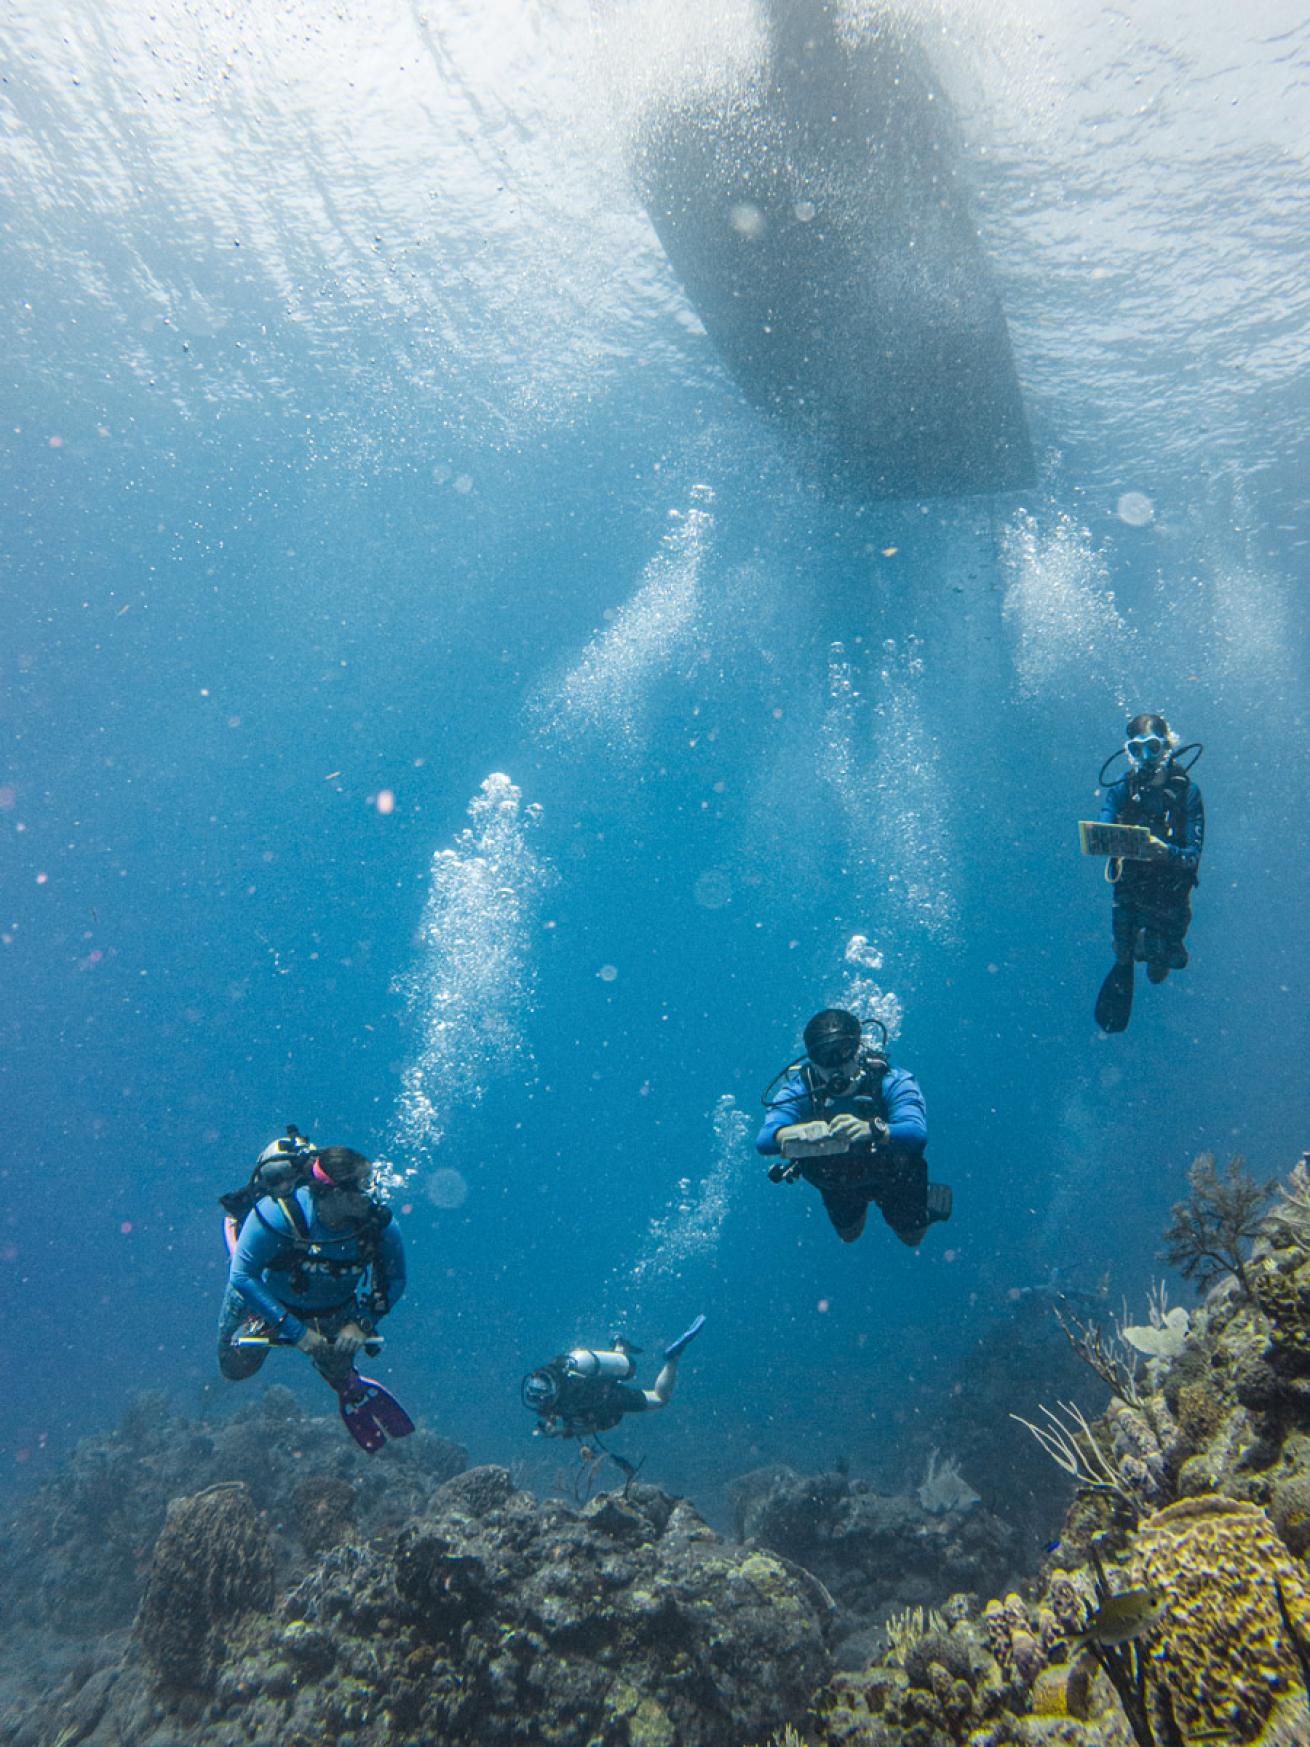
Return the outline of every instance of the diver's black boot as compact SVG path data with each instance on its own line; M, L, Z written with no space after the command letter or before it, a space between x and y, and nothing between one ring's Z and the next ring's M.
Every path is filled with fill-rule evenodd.
M1163 962L1153 961L1148 963L1147 970L1148 980L1153 984L1159 984L1166 980L1170 973L1170 966Z

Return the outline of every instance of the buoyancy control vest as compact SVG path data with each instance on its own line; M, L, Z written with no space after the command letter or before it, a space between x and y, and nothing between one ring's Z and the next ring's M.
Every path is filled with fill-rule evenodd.
M827 1113L841 1104L868 1122L876 1118L886 1121L887 1113L883 1085L890 1063L879 1050L860 1051L853 1066L854 1072L850 1076L839 1074L826 1077L819 1074L808 1061L802 1064L801 1073L810 1097L816 1119L826 1119Z
M1173 846L1185 848L1188 841L1191 779L1185 770L1173 765L1163 784L1156 786L1129 776L1126 780L1125 798L1118 823L1148 826L1156 837ZM1173 864L1124 861L1120 877L1127 875L1131 882L1160 883L1191 886L1198 883L1198 870L1179 867ZM1152 807L1149 796L1157 803Z
M564 1436L585 1436L610 1430L619 1424L628 1409L629 1378L636 1372L634 1364L624 1378L605 1368L590 1372L580 1371L573 1362L574 1354L559 1355L545 1368L555 1376L559 1389L557 1397L548 1416L558 1423Z
M253 1210L257 1219L280 1240L282 1247L268 1266L267 1272L286 1276L291 1292L303 1298L315 1276L350 1281L352 1290L367 1272L371 1277L370 1301L376 1313L385 1313L389 1300L382 1234L393 1219L390 1209L367 1197L361 1197L365 1207L359 1218L335 1231L330 1238L312 1239L303 1207L295 1194L271 1197L290 1226L290 1233L268 1221L257 1202ZM332 1254L338 1246L353 1245L353 1255Z

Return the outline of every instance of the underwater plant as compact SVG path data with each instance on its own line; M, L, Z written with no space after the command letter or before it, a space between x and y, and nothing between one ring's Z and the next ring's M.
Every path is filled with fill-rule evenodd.
M1264 1232L1276 1248L1297 1250L1310 1255L1310 1154L1305 1154L1293 1168L1286 1183L1277 1186L1278 1199L1264 1221Z
M1272 1178L1261 1185L1251 1174L1240 1154L1230 1158L1221 1177L1213 1154L1198 1155L1188 1171L1189 1197L1172 1205L1172 1221L1165 1233L1165 1258L1204 1289L1229 1274L1235 1277L1244 1296L1253 1296L1245 1265L1251 1241L1259 1234L1265 1210L1276 1185Z

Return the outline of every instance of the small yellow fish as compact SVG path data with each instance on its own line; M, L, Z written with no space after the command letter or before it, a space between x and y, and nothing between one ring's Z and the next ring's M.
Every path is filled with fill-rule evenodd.
M1113 1646L1133 1640L1150 1630L1167 1611L1167 1601L1162 1592L1152 1588L1136 1588L1107 1598L1099 1609L1094 1613L1083 1631L1069 1636L1068 1645L1071 1652L1090 1644Z

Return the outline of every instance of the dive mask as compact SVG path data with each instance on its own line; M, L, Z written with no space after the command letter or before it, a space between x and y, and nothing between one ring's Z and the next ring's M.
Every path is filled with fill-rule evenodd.
M1161 736L1154 734L1132 736L1125 744L1125 752L1135 767L1142 769L1156 764L1167 749L1167 743Z
M521 1397L524 1407L539 1414L547 1412L556 1403L559 1393L558 1381L549 1370L537 1370L524 1377L521 1384Z
M832 1051L819 1051L809 1057L811 1067L830 1095L841 1097L848 1090L853 1082L858 1050L848 1048L839 1055Z

